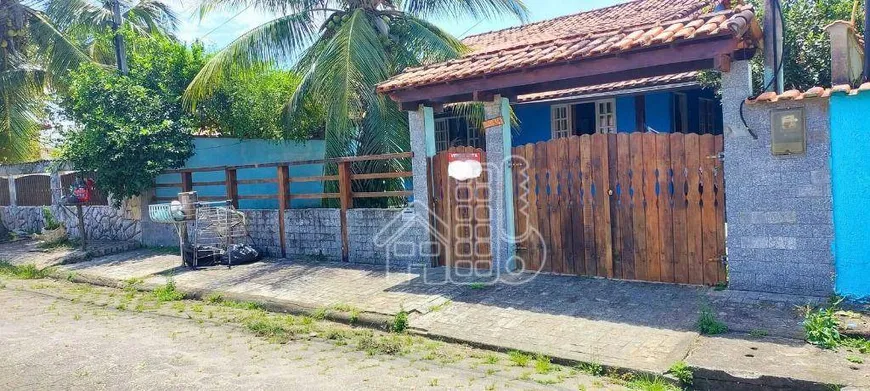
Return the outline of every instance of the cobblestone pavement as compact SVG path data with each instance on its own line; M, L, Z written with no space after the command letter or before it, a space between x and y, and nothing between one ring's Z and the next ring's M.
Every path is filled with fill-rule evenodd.
M264 262L227 269L222 267L192 271L176 268L179 263L177 256L153 255L141 251L129 254L129 261L122 255L98 259L62 268L79 274L120 280L137 277L154 286L165 283L171 276L181 290L208 292L235 292L312 308L347 304L366 312L393 314L403 309L410 312L411 327L419 333L505 348L541 353L561 358L658 373L663 373L675 362L685 359L700 340L696 327L699 311L706 306L737 335L747 339L750 332L797 341L803 334L798 306L822 302L823 298L770 295L689 286L619 281L562 276L541 275L519 286L509 279L493 284L470 284L475 278L445 284L444 269L389 271L379 267L296 260ZM801 357L805 351L795 350L790 353ZM749 365L747 372L761 369Z
M228 390L246 389L304 390L487 389L626 389L609 378L589 375L553 364L548 375L537 374L531 367L520 368L510 362L506 355L489 353L465 347L442 344L439 351L463 352L449 363L417 357L413 351L402 355L369 354L355 347L317 339L296 339L283 344L272 343L230 323L208 322L171 315L176 304L183 308L176 315L184 315L193 306L204 306L202 302L176 302L162 313L140 312L114 309L112 304L94 305L90 300L103 301L111 290L100 292L63 282L20 281L0 290L0 306L4 311L0 319L0 374L0 390L65 389L126 390L131 389ZM121 291L115 290L116 298L123 296Z

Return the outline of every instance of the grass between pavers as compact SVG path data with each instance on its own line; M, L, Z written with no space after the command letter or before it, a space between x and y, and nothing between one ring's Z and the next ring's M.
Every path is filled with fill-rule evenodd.
M139 279L125 280L121 288L115 288L70 282L58 275L54 278L28 282L1 274L0 283L9 282L31 289L45 294L52 290L56 297L122 311L153 313L189 319L201 323L206 322L221 323L244 328L259 338L278 344L290 343L299 340L321 340L349 350L360 351L372 356L402 356L410 359L442 366L463 366L474 369L484 366L483 378L512 382L529 381L546 385L555 384L566 385L578 389L612 387L639 390L676 390L679 389L663 377L606 369L597 364L584 363L573 366L556 364L550 357L519 352L502 353L464 345L434 340L400 331L389 332L351 326L318 319L314 316L302 316L267 312L259 303L227 301L220 293L213 293L200 300L187 300L180 295L171 279L165 284L149 292L142 290L143 281ZM346 304L337 304L324 309L323 313L331 311L351 313L359 310ZM395 330L397 323L408 322L406 318L397 317L384 326L384 330ZM80 314L73 314L72 319L81 318Z

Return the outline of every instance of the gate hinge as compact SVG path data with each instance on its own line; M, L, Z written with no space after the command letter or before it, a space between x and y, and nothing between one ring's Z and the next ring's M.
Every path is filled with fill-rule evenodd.
M720 152L719 154L707 156L706 158L711 159L718 159L723 161L725 160L725 156L724 152Z

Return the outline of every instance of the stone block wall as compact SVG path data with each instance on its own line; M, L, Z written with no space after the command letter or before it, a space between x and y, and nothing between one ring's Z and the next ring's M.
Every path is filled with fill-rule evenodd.
M242 210L246 216L247 230L250 237L250 244L260 251L265 255L273 257L280 257L281 253L280 246L280 238L278 226L278 210Z
M106 206L88 206L83 208L88 238L92 240L109 240L126 241L131 240L140 241L142 232L141 227L138 221L128 219L124 210ZM0 219L9 230L39 233L44 226L43 207L39 206L30 207L20 206L13 207L0 207ZM64 224L70 237L79 237L77 217L73 214L74 208L65 209L59 206L52 206L50 208L55 219Z
M285 211L285 246L288 257L297 256L323 256L330 260L341 260L341 237L340 214L339 209L290 209Z
M827 296L833 293L833 276L834 272L832 246L834 233L831 183L829 107L828 99L808 99L804 100L747 104L744 113L748 125L759 137L725 137L725 170L729 285L731 289L806 295ZM772 110L804 107L807 123L807 154L793 156L775 156L771 154L770 115Z
M397 232L391 230L403 226L402 217L403 209L350 209L348 213L349 256L352 262L379 264L402 265L421 265L427 261L421 258L421 252L420 245L430 241L424 230L415 224ZM382 239L389 237L394 242L385 245L378 242Z
M10 231L21 231L31 233L37 233L41 231L44 225L42 211L42 207L0 207L0 222Z

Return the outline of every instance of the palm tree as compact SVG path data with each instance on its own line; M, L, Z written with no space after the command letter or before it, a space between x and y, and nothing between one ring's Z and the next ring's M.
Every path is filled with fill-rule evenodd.
M44 13L35 8L37 2L23 3L19 0L0 0L0 162L18 161L38 157L38 139L41 128L41 120L44 116L44 104L47 90L71 67L88 60L87 56L58 30Z
M280 16L245 33L214 56L197 75L185 93L185 101L193 107L213 94L219 84L233 75L266 64L274 65L291 62L302 80L287 107L288 116L293 117L304 99L312 99L325 106L327 157L384 154L407 151L410 146L406 116L395 102L376 93L376 85L408 67L457 58L468 50L459 40L429 22L427 18L473 16L479 18L508 14L525 21L527 12L522 0L204 0L201 6L201 15L217 7L252 8ZM406 165L396 161L379 161L353 167L355 172L383 172L402 169ZM355 184L355 191L402 187L401 181Z
M109 39L99 39L106 37L111 30L113 18L111 0L42 0L45 4L46 13L65 34L83 45L91 58L100 63L112 65L116 62L113 42ZM173 36L178 27L179 20L177 15L164 0L120 0L122 22L136 34L144 36L151 35L160 35Z

